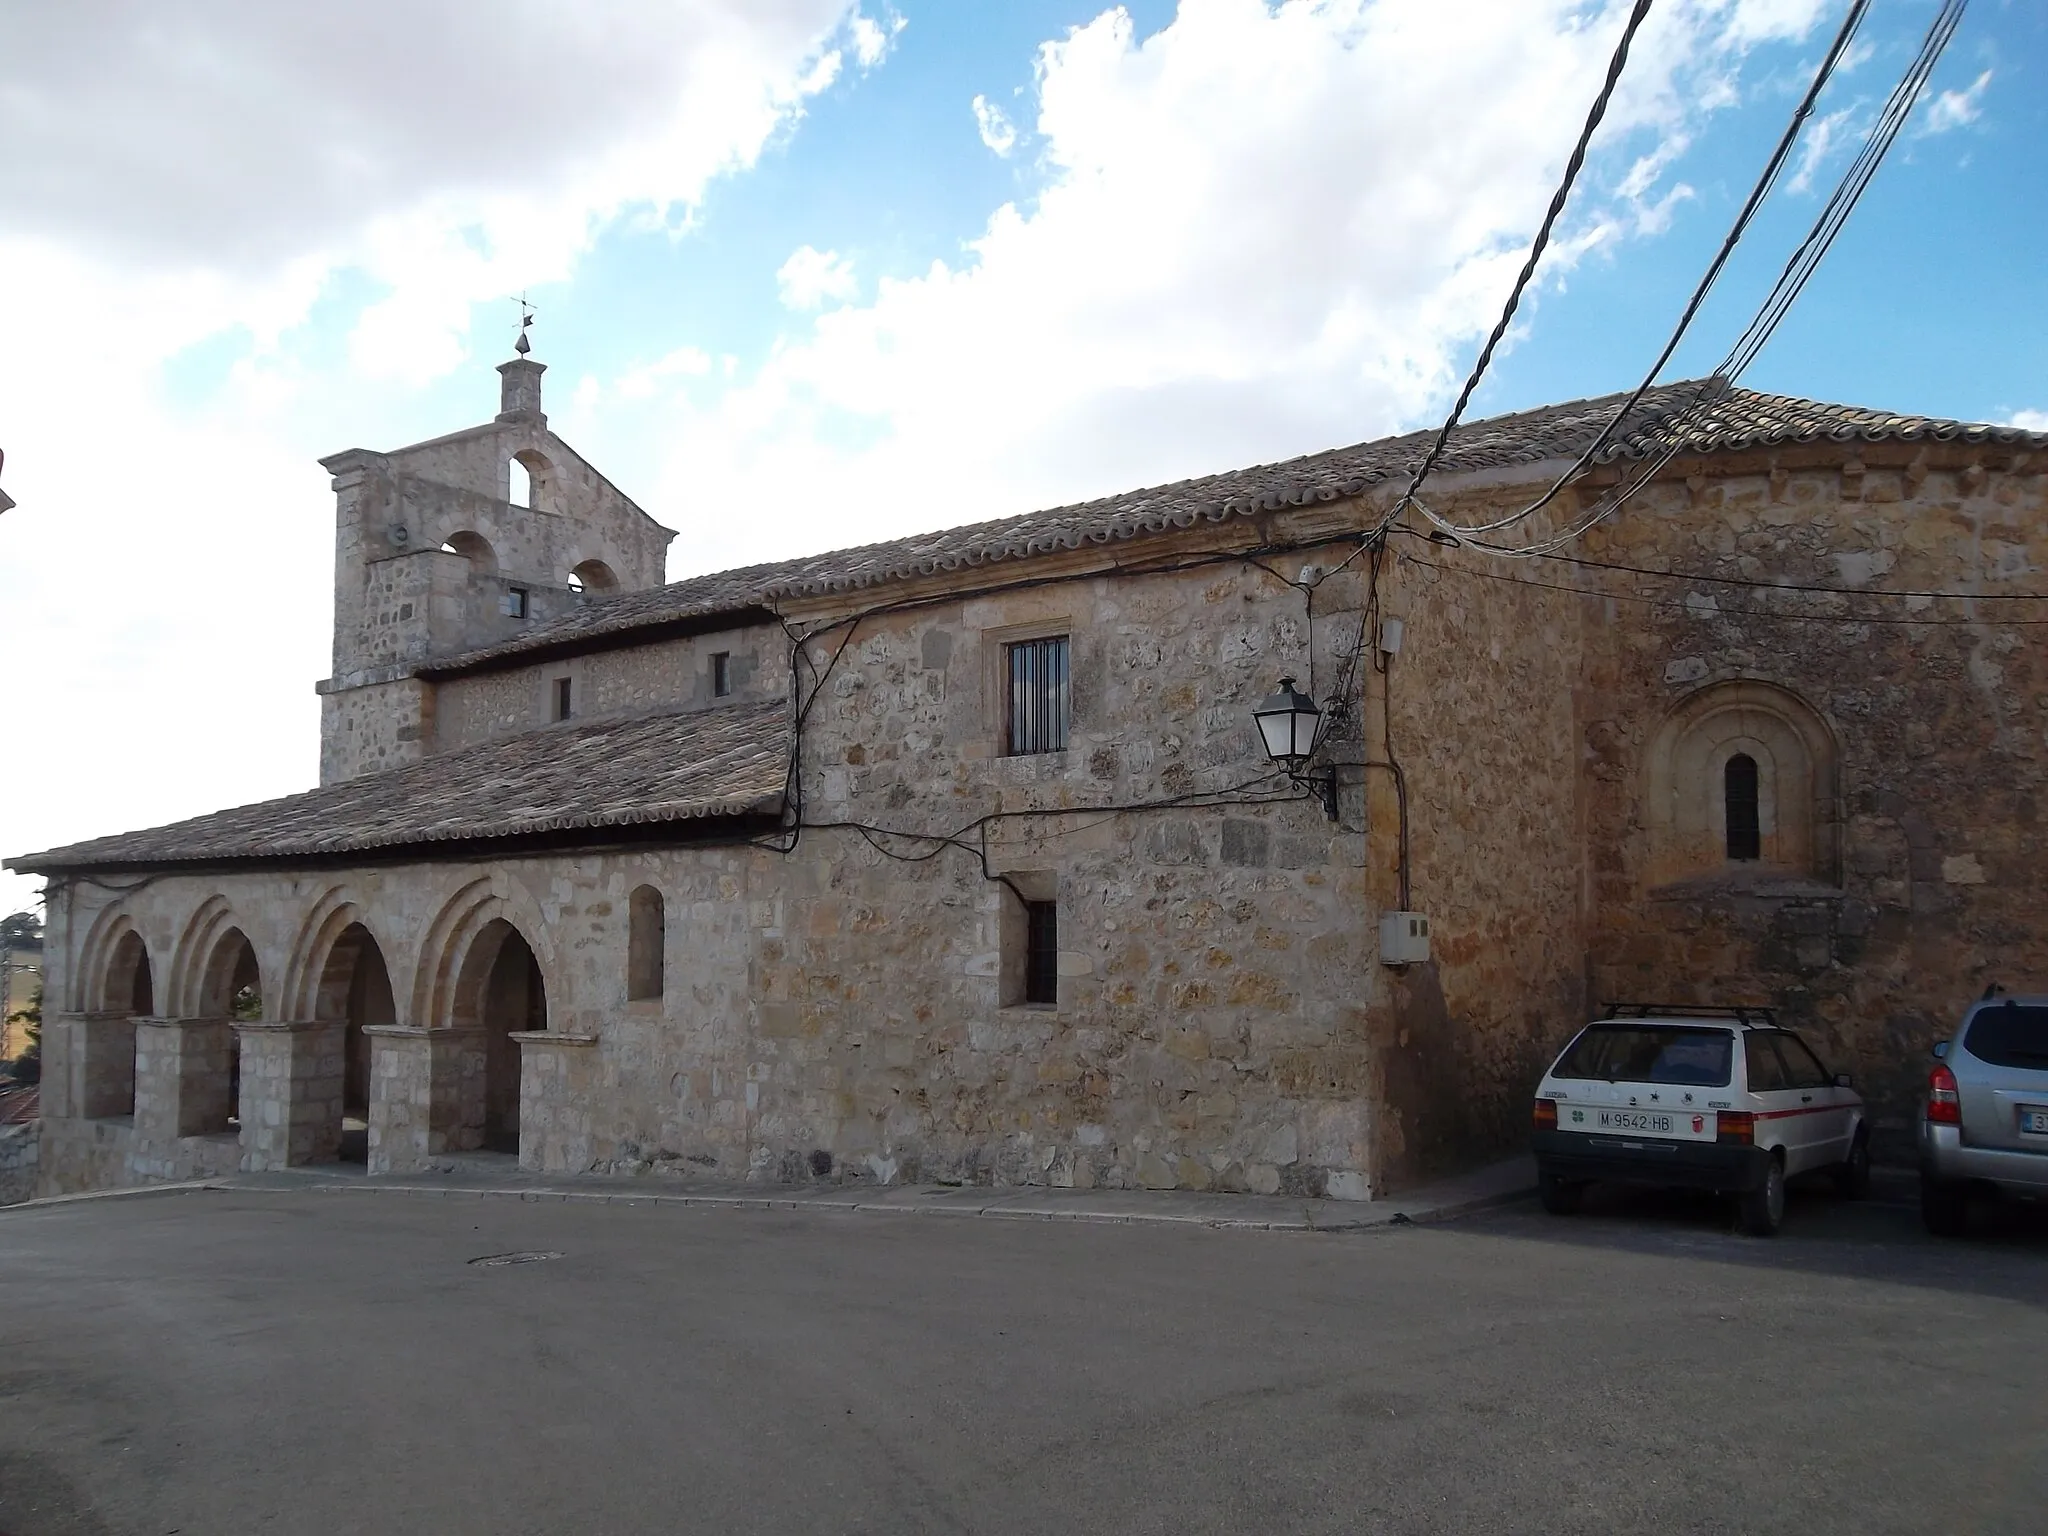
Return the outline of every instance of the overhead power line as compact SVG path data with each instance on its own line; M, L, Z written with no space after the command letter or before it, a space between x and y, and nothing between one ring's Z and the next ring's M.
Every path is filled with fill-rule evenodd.
M1851 588L1838 586L1722 576L1659 569L1585 557L1551 553L1537 557L1585 568L1604 570L1683 582L1761 590L1848 596L1938 600L1943 599L2000 602L2048 601L2048 592L1978 592L1950 589Z
M1413 496L1436 463L1516 312L1520 299L1534 273L1585 160L1589 144L1603 117L1624 69L1632 41L1651 8L1652 0L1637 0L1609 66L1606 77L1568 161L1566 169L1503 310L1451 412L1402 497L1404 503Z
M1395 504L1386 521L1411 504L1431 523L1478 551L1506 558L1530 558L1550 554L1570 543L1639 494L1684 447L1693 415L1702 405L1725 394L1774 333L1860 199L1919 98L1932 71L1959 24L1968 0L1946 0L1856 157L1762 304L1721 364L1681 409L1666 414L1660 428L1664 441L1660 450L1566 529L1529 546L1502 545L1481 537L1532 516L1584 469L1627 411L1640 399L1677 344L1733 245L1774 183L1806 117L1860 25L1869 0L1854 0L1844 23L1730 235L1651 374L1601 436L1541 499L1513 513L1485 524L1464 526L1440 517L1411 492Z
M1853 40L1867 12L1869 0L1853 0L1848 13L1770 157L1664 345L1638 385L1569 468L1535 502L1492 522L1475 525L1459 532L1474 536L1496 531L1523 520L1544 508L1585 470L1639 404L1675 352L1776 181L1818 99ZM1424 476L1419 473L1404 499L1411 499Z
M1502 571L1449 565L1402 553L1399 560L1443 573L1639 605L1700 618L1741 618L1777 622L1816 623L1856 626L1888 626L1963 629L2048 626L2048 618L2003 618L1975 619L1938 616L1834 614L1747 607L1699 610L1683 601L1540 580Z

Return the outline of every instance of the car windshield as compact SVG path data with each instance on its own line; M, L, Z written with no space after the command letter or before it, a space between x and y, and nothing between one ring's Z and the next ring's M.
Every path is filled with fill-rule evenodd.
M1724 1087L1731 1081L1732 1035L1727 1029L1633 1024L1596 1024L1585 1029L1558 1061L1552 1075L1563 1078L1651 1083L1703 1087Z
M2038 1070L2048 1069L2048 1006L2011 1003L1979 1009L1969 1027L1963 1042L1970 1055L1991 1065Z

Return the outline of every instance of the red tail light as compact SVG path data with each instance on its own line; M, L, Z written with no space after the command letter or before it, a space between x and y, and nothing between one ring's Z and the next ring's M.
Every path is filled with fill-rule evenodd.
M1930 1123L1959 1125L1961 1119L1958 1086L1954 1073L1945 1065L1937 1065L1930 1071L1925 1110L1926 1118Z
M1557 1106L1554 1101L1547 1099L1536 1099L1533 1108L1533 1125L1535 1130L1556 1130L1558 1122Z
M1754 1116L1752 1112L1723 1110L1718 1112L1716 1141L1721 1144L1754 1145Z

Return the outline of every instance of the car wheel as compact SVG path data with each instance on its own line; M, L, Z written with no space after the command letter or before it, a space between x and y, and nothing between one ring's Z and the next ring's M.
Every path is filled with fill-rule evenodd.
M1765 1177L1757 1189L1742 1194L1739 1203L1740 1227L1746 1234L1761 1237L1775 1236L1782 1224L1785 1207L1785 1177L1783 1165L1775 1156L1767 1161Z
M1583 1184L1569 1180L1555 1174L1545 1172L1539 1174L1539 1196L1544 1209L1552 1215L1572 1215L1580 1209L1584 1188Z
M1870 1186L1871 1166L1867 1135L1859 1130L1854 1140L1848 1160L1833 1170L1836 1191L1843 1199L1856 1200L1866 1197Z
M1920 1198L1923 1221L1929 1233L1944 1237L1961 1237L1967 1235L1969 1216L1969 1189L1967 1185L1952 1181L1937 1179L1922 1173Z

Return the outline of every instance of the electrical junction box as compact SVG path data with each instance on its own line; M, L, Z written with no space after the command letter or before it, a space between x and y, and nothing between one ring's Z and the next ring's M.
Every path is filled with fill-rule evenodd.
M1380 959L1383 964L1397 966L1428 962L1430 953L1429 920L1425 914L1405 911L1385 911L1381 915L1379 941Z

